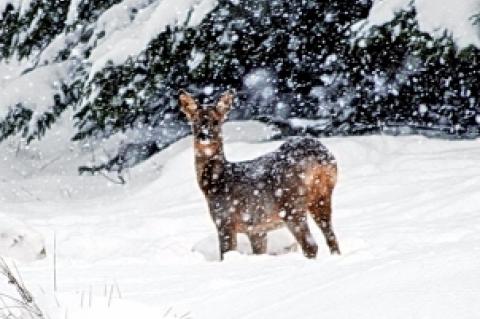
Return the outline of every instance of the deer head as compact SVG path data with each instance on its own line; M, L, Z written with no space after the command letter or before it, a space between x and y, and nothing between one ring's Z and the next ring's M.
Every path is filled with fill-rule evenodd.
M230 90L223 93L215 105L200 105L189 93L184 90L179 90L179 104L182 111L186 116L192 127L195 144L195 148L197 155L210 156L217 154L222 150L222 141L221 126L225 119L231 107L234 97L234 93Z

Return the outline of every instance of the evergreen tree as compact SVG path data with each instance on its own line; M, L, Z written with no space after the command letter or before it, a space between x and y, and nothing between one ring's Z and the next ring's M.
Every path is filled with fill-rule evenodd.
M20 8L15 8L11 3L7 3L2 15L0 22L0 50L1 54L0 59L5 58L9 58L15 54L20 59L28 57L32 54L41 52L53 39L56 36L62 32L64 28L70 2L66 0L53 0L49 1L35 0L30 3L29 9L23 8L24 12L20 12Z
M60 62L68 59L72 48L78 42L88 42L93 35L92 31L95 20L107 9L122 0L97 1L89 0L81 0L76 3L77 18L72 25L67 25L67 15L72 3L66 0L54 0L50 1L32 0L27 6L20 2L20 6L16 7L11 3L7 3L1 15L0 24L0 61L19 60L29 60L31 66L22 72L26 74L34 71L38 67L42 67L51 63ZM85 67L80 60L71 71L71 80L55 84L56 89L52 99L54 103L43 112L38 114L21 103L10 106L5 118L0 121L0 141L19 133L27 142L41 138L68 106L72 107L78 102L86 75ZM65 47L50 61L39 61L43 50L62 34L69 40L65 42ZM82 58L87 58L91 47L85 47ZM36 83L32 83L34 88Z
M188 88L204 102L215 100L214 93L233 87L238 90L238 102L230 119L257 119L281 126L283 134L339 135L364 134L399 126L419 132L427 130L453 137L470 137L479 135L480 108L479 103L480 93L478 81L480 50L472 46L459 51L449 34L436 38L420 30L414 6L398 12L391 21L379 26L361 26L372 5L372 0L337 0L333 1L277 0L219 0L217 5L196 27L189 24L170 26L156 36L140 54L132 56L120 65L109 63L95 74L90 74L89 58L92 50L107 34L96 24L108 9L120 4L121 0L97 1L82 0L75 3L59 0L48 2L32 1L31 8L22 11L7 3L0 22L0 59L29 58L36 62L30 71L43 65L69 61L69 76L56 85L54 105L38 115L23 104L13 105L5 119L0 120L0 140L17 133L22 134L28 141L40 137L69 106L75 110L76 133L73 139L79 141L89 138L106 139L119 132L136 130L142 138L123 146L111 160L96 167L82 169L90 171L105 169L119 171L149 157L190 132L185 119L178 109L176 95L179 88ZM42 51L57 38L64 39L64 46L53 52L53 60L39 61ZM288 120L293 117L318 119L318 126L296 129ZM153 0L126 9L132 22L141 9L152 4ZM76 14L67 24L66 17L74 4Z
M428 34L419 30L415 9L412 4L409 10L399 12L391 22L381 26L374 27L357 39L353 50L351 64L346 67L352 71L352 84L360 89L357 95L358 101L352 122L368 122L382 127L386 125L400 125L424 129L434 128L453 136L460 136L477 130L478 123L474 122L479 104L478 85L473 79L479 72L478 60L480 51L472 46L459 52L450 36L445 34L440 39L434 39Z
M98 93L93 100L88 91L84 94L88 99L76 116L80 130L75 139L81 139L88 136L107 137L119 131L137 127L158 127L172 121L184 120L176 104L177 88L186 87L207 101L213 98L208 93L221 91L229 87L236 88L240 93L242 105L233 112L232 118L240 119L283 116L318 117L319 98L311 94L312 88L324 85L322 79L327 58L347 52L349 47L350 26L366 16L370 5L370 1L337 1L333 2L291 1L266 1L220 1L216 9L211 12L197 28L180 27L168 29L153 40L145 52L121 66L110 66L95 76L87 88L94 88ZM161 140L155 142L148 138L148 143L166 143ZM281 110L288 105L293 105L288 111ZM172 142L179 137L173 136ZM185 134L181 129L180 136Z

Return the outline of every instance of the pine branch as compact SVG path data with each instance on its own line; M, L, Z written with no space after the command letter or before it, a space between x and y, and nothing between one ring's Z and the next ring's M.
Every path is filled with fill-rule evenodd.
M117 172L119 175L119 180L122 184L124 181L119 174L125 169L130 168L140 163L166 148L175 142L177 139L166 142L149 141L141 143L130 143L123 146L120 150L117 155L107 161L106 162L90 166L80 166L78 170L80 174L88 173L92 175L102 172ZM188 132L183 132L176 137L180 139L188 135Z

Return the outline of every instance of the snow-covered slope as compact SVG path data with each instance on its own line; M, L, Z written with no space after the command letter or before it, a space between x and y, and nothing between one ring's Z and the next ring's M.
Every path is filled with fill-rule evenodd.
M48 242L48 252L52 252L54 232L57 239L57 276L59 305L52 301L50 312L77 318L131 318L132 314L139 313L145 318L159 318L163 313L175 314L177 318L363 318L394 318L477 319L480 312L480 165L480 141L449 142L413 136L401 137L372 136L353 138L333 138L322 140L337 156L340 169L339 183L334 196L334 224L343 255L331 257L319 231L312 223L315 238L321 244L317 260L306 260L299 251L276 256L249 256L246 238L240 238L241 253L230 253L224 262L211 261L216 255L215 229L207 214L205 203L195 181L190 137L180 141L164 152L130 171L127 185L119 186L102 177L77 177L75 157L53 161L55 153L45 153L41 161L52 164L35 169L27 164L22 168L30 174L14 173L3 161L0 173L11 177L2 181L1 211L25 220L43 233ZM26 282L43 289L39 294L47 300L53 291L53 262L51 253L48 259L19 267ZM230 142L226 149L228 158L235 160L251 158L276 148L280 142L262 143ZM285 230L270 235L269 250L279 253L278 249L292 244L292 238Z

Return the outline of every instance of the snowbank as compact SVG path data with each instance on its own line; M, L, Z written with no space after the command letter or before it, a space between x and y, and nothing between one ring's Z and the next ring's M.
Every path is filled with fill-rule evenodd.
M320 231L311 223L312 232L320 247L317 260L306 260L299 251L279 255L251 256L246 238L241 238L239 252L229 254L223 263L216 262L217 247L215 228L208 215L206 205L195 179L191 138L185 138L129 172L127 185L117 185L101 176L85 178L66 173L76 168L75 158L54 162L47 169L35 171L26 176L11 175L9 189L16 192L16 197L0 196L1 207L45 233L57 233L58 296L62 307L69 308L69 318L131 318L136 308L142 317L159 317L159 309L169 309L180 315L189 312L188 318L312 318L371 319L438 318L477 319L480 312L478 297L480 293L480 225L479 221L480 193L480 141L445 141L413 136L405 137L371 136L367 137L321 139L337 157L339 165L339 182L334 194L334 224L343 256L330 256ZM275 149L281 142L262 143L232 142L225 146L229 160L245 160ZM20 269L25 281L51 292L52 259L46 259ZM282 228L269 242L271 249L286 247L292 243L290 234ZM0 174L9 173L11 167L0 161ZM114 297L110 307L106 306L111 289ZM87 307L90 294L95 305ZM119 301L117 286L123 296ZM52 245L51 238L47 246L50 252ZM225 134L236 134L230 128Z
M45 243L42 235L25 224L5 214L0 214L0 257L7 257L16 259L20 261L32 261L44 258L46 256Z

